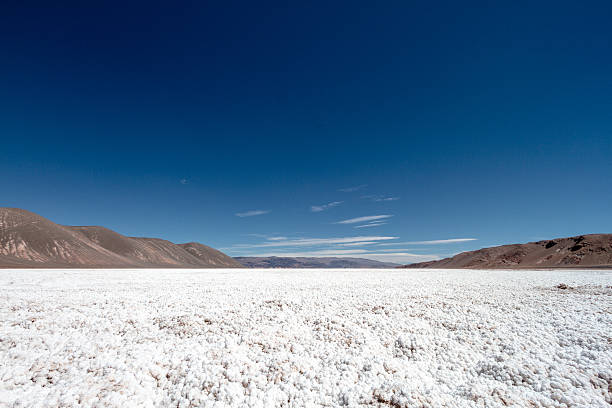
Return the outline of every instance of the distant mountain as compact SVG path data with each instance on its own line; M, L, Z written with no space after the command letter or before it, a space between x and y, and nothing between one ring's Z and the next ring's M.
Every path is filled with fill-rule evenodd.
M105 267L114 268L165 267L186 268L243 267L236 261L219 251L198 243L177 244L161 239L127 237L104 227L96 226L62 226L29 211L13 208L0 208L0 267L45 267L49 268L60 267Z
M381 262L373 260L361 258L347 258L325 257L276 257L236 257L233 258L248 268L393 268L399 266L398 264L385 262Z
M527 243L499 246L461 253L453 257L435 261L423 262L402 266L402 268L460 268L483 269L506 268L560 268L583 267L612 267L612 234L591 234L567 238L560 238Z

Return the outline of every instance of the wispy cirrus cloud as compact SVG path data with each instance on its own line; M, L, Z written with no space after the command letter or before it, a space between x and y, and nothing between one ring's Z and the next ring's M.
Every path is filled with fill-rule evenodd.
M286 257L347 257L364 258L386 262L393 262L403 264L436 260L440 259L440 256L436 254L416 254L405 252L376 252L365 250L353 249L345 250L340 249L338 250L331 249L329 250L301 251L297 252L272 252L259 254L256 256L269 257L267 256Z
M432 240L426 241L416 241L400 242L396 242L392 244L378 244L381 245L435 245L448 244L466 242L478 240L475 238L453 238L451 239Z
M314 205L310 207L310 211L313 212L319 212L327 210L327 209L335 207L343 203L343 201L335 201L327 204L319 205Z
M311 246L315 246L341 244L357 243L366 242L371 243L398 239L398 237L390 236L355 236L353 237L319 238L301 238L272 241L256 244L237 244L231 247L222 249L226 250L255 248L274 247L288 247Z
M248 217L261 215L266 214L271 212L268 210L252 210L248 211L239 213L236 213L235 216L242 217Z
M434 254L415 254L403 252L395 252L391 253L366 253L359 256L360 257L386 262L391 262L403 264L422 262L437 260L441 259L440 255Z
M370 216L366 216L354 218L349 219L336 222L336 224L351 224L367 222L383 219L389 218L393 216L394 215L374 215Z
M188 179L184 178L183 178L179 180L180 184L185 185L189 183Z
M375 244L377 242L371 241L365 241L361 242L355 242L351 243L337 244L337 246L346 247L362 246Z
M383 222L374 222L370 223L362 225L354 226L354 228L365 228L376 227L388 224L389 223Z
M365 195L367 196L362 196L362 198L377 202L383 202L394 201L399 200L399 197L390 196L370 195Z
M368 252L368 251L357 249L325 249L323 250L302 251L296 252L278 252L264 253L258 256L276 256L295 257L299 257L303 256L307 257L326 256L345 256L356 255Z
M352 187L342 188L337 191L344 192L354 192L362 189L368 186L366 185L368 184L364 184Z
M397 236L363 236L336 237L328 238L288 238L281 236L266 236L263 242L251 244L237 244L227 248L220 248L235 256L250 256L307 257L356 257L403 264L440 259L440 254L411 253L413 252L405 248L380 248L381 243L397 240Z

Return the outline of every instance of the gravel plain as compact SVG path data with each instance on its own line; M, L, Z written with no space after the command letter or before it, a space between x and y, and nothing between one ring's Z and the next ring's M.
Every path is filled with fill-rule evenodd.
M335 270L0 270L0 407L168 407L223 407L230 406L277 407L360 406L403 407L610 407L612 403L612 271Z

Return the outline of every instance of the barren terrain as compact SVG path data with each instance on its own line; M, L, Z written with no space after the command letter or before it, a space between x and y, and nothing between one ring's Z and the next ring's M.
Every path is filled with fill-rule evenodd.
M205 245L195 242L176 244L166 240L154 238L128 237L101 226L65 226L57 224L34 213L21 209L0 207L0 268L131 268L139 267L148 268L221 268L243 267L240 263L219 251Z
M449 258L406 265L402 268L430 268L437 269L442 268L455 269L459 268L480 269L523 269L546 268L601 268L612 269L612 234L587 234L566 238L558 238L522 244L505 245L464 252Z

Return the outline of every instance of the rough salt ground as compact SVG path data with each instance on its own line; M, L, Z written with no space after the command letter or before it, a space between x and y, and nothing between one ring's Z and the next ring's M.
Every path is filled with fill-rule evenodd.
M0 271L0 406L252 406L256 407L287 406L475 407L488 406L610 407L612 399L612 271L444 271L216 270L212 271L144 270L47 271L5 270ZM554 288L563 281L570 289Z

